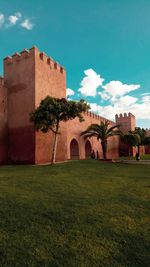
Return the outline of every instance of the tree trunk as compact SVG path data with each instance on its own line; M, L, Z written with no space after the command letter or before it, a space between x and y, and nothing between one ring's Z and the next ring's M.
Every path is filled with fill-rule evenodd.
M54 139L54 143L52 155L52 159L51 163L54 164L55 162L56 155L57 143L58 136L59 122L57 122L56 126L56 130Z
M140 145L138 144L137 148L138 146L138 153L140 157Z
M133 148L129 146L129 159L131 155L131 148Z
M101 141L102 148L103 152L103 158L106 159L107 157L107 140L105 141Z

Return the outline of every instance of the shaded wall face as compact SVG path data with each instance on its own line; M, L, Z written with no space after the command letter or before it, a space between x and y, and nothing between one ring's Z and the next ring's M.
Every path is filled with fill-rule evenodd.
M35 106L38 107L42 99L49 95L50 96L58 98L66 98L66 74L65 69L61 67L57 64L52 61L52 59L47 58L45 54L40 54L37 50L35 61ZM45 134L40 132L36 132L36 163L47 162L51 161L52 152L54 140L54 135L52 132ZM61 135L58 136L58 141L56 153L56 161L63 161L67 159L67 140L66 123L61 122L60 125L60 129Z
M4 164L7 163L7 159L8 141L8 136L7 119L7 88L3 87L2 82L1 76L0 78L0 164Z
M86 130L89 125L93 123L101 124L100 123L100 119L93 118L90 114L88 115L84 115L84 119L86 120L80 123L78 119L79 118L76 118L73 120L67 122L67 134L68 132L67 139L67 158L69 159L71 158L70 149L70 144L73 139L76 139L77 143L78 141L79 149L79 158L82 159L86 158L86 154L85 147L86 141L85 141L83 136L80 136L80 133L85 130ZM119 156L119 137L117 136L115 136L108 139L107 157L110 158L114 158ZM101 144L101 140L97 141L97 139L93 137L94 138L89 139L91 146L92 150L94 150L96 155L97 155L97 150L98 152L99 158L103 158L103 154Z
M34 163L35 139L35 132L33 126L29 121L29 113L34 110L35 104L35 66L34 55L26 53L19 56L15 56L11 59L4 60L4 83L8 90L8 126L9 136L8 143L9 147L8 154L8 162L29 163Z
M123 118L118 118L116 122L116 123L120 125L120 130L125 133L127 133L131 130L134 131L135 129L135 118L129 117L121 117Z

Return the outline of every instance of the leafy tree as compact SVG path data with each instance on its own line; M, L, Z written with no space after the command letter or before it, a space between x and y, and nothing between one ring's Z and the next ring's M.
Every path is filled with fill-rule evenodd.
M51 97L52 96L47 96L46 98L41 101L40 106L31 113L30 114L30 121L33 122L34 126L37 131L41 130L44 133L51 131L55 134L54 143L52 155L52 163L55 163L55 160L56 152L58 135L60 134L59 130L61 121L66 121L71 120L77 117L78 117L80 122L84 121L82 114L82 112L84 112L91 108L90 107L82 98L79 102L73 101L68 101L64 98L60 99Z
M131 133L123 134L122 133L121 138L123 142L129 146L129 158L131 154L131 150L133 146L137 146L140 141L140 136L137 134L133 133L129 132Z
M143 142L144 145L146 145L150 146L150 136L146 136Z
M146 137L146 133L145 129L138 127L136 127L134 131L132 133L138 134L140 138L138 144L137 143L138 150L139 156L140 154L140 146L143 146L144 145L144 141Z
M119 128L119 125L114 125L116 126L109 127L109 123L107 120L105 123L103 122L102 121L100 125L98 124L92 124L84 131L80 134L81 136L84 135L84 139L91 138L91 137L95 137L98 139L96 140L101 140L102 149L103 151L103 156L105 160L107 157L107 139L112 136L116 135L120 135L121 133L122 132L118 129L116 128ZM115 130L116 129L118 130Z
M140 139L137 145L138 149L138 152L140 156L140 146L149 145L150 145L150 137L146 136L146 132L145 129L138 127L136 127L134 131L129 131L132 133L138 134L140 137Z

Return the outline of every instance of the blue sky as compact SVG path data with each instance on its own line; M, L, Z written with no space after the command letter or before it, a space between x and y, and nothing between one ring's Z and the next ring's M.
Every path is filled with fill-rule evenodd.
M24 1L16 0L12 1L8 0L1 0L0 7L0 74L3 75L2 66L2 59L8 55L12 55L15 51L19 52L25 48L29 49L34 45L65 67L67 72L67 86L69 95L67 97L76 100L83 98L90 104L93 111L101 115L110 119L114 119L115 113L133 112L137 119L137 126L150 128L150 15L150 0L127 0L123 1L117 0L107 0L79 1L57 0L53 1L49 0L28 0Z

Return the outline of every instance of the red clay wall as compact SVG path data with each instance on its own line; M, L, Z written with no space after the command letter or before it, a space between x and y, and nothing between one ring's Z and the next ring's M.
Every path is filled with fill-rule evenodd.
M8 146L9 146L8 153L8 162L27 163L34 163L35 159L35 132L33 126L29 121L29 113L34 109L35 105L35 59L34 52L31 48L30 54L27 50L23 50L20 54L15 53L12 58L8 57L4 59L4 84L8 89L8 129L9 133Z
M70 153L70 144L72 140L72 139L76 139L77 143L78 141L79 149L79 158L84 159L85 157L85 146L86 140L85 142L83 135L81 138L80 133L85 130L86 130L89 125L93 123L101 124L99 123L102 121L103 121L107 120L97 115L90 112L88 112L84 114L84 117L85 121L80 123L77 117L76 119L67 122L67 134L68 132L67 139L67 158L69 159L71 158ZM108 144L107 157L110 158L114 158L119 156L119 137L117 136L115 136L108 139ZM98 139L94 138L89 139L89 140L91 144L92 150L94 150L96 154L97 150L99 153L99 157L102 158L103 158L102 148L101 145L101 141L97 141L97 140ZM111 126L116 124L110 121L111 125Z
M123 116L123 114L118 115L120 116L116 115L115 117L116 119L116 123L120 125L120 130L125 133L127 133L131 130L134 131L136 126L135 117L133 114L129 113L128 112L128 116L125 112Z
M120 124L120 130L125 133L128 133L130 131L134 131L136 126L135 116L133 114L129 113L128 112L128 116L125 112L124 114L120 114L119 116L117 115L115 116L116 122L119 126ZM121 141L120 142L120 156L129 156L129 146L125 144ZM135 148L133 148L131 154L132 156L136 156L135 155L137 151L137 149Z
M150 146L145 146L145 152L146 154L150 154ZM150 136L150 129L146 129L148 128L144 129L146 130L146 135L149 136Z
M43 52L41 54L37 48L35 48L35 74L36 72L35 79L35 106L38 107L42 99L49 95L54 97L61 98L66 98L66 73L65 69L56 62L53 61L52 58L46 56ZM36 146L35 161L36 163L49 162L51 159L53 145L54 135L53 133L45 134L40 133L42 132L36 132ZM66 123L61 123L60 130L61 134L58 138L58 142L56 154L56 161L63 161L67 159L67 140Z
M1 76L0 77L0 164L6 164L7 162L7 158L8 140L8 136L7 119L7 87L6 89L3 85L3 80Z

